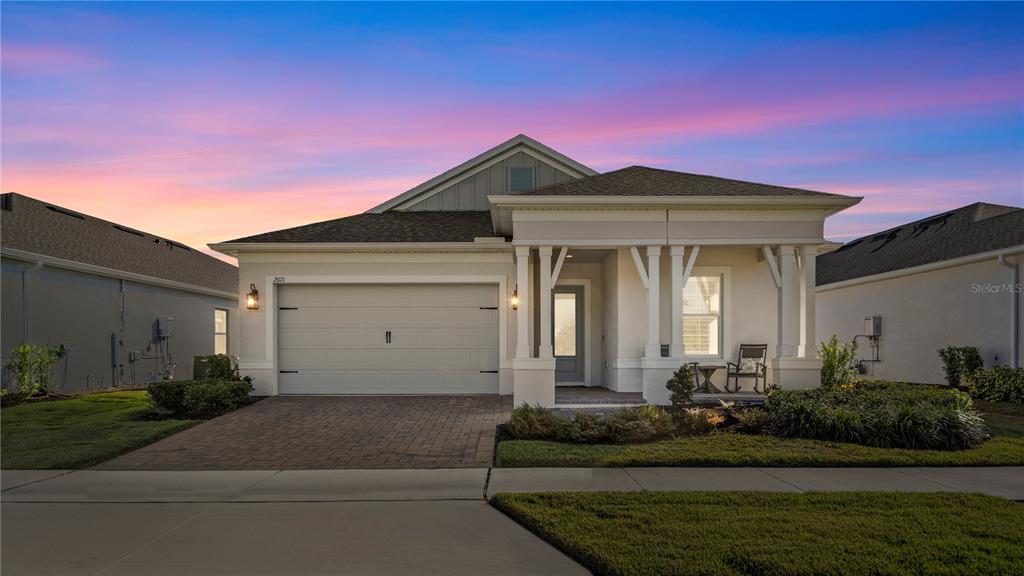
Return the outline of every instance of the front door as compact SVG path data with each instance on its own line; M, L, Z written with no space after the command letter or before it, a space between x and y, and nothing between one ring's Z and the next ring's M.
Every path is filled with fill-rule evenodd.
M582 286L558 286L553 289L552 323L553 333L552 339L555 359L555 383L582 385L585 379L584 331L585 327L584 302L584 291Z

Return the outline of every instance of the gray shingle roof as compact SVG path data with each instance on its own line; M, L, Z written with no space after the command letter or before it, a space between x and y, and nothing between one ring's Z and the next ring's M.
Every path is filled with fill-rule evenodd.
M179 243L96 218L72 211L19 194L3 194L3 208L0 212L0 244L6 249L12 249L178 282L234 293L238 291L238 268L232 265Z
M265 233L229 241L229 243L337 243L384 242L473 242L475 237L495 237L490 214L486 211L422 211L408 212L390 211L382 213L365 213L287 229Z
M718 177L686 173L640 166L632 166L622 169L538 188L518 194L544 196L786 196L816 196L837 197L838 195L808 190L742 181Z
M1024 244L1024 209L979 202L851 241L837 250L817 257L817 279L818 286L971 255Z

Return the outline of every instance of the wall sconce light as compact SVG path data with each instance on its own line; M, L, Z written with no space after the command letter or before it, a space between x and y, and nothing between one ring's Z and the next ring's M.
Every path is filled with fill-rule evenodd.
M250 284L250 291L246 297L246 308L250 310L255 310L259 309L259 294L256 288L255 284Z
M511 300L511 306L513 310L518 310L519 303L518 292L518 287L514 288L513 294Z

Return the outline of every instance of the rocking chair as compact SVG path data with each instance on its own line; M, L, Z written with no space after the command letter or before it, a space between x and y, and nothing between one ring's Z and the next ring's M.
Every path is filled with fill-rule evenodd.
M768 346L764 344L741 344L737 362L727 362L727 374L725 386L726 391L732 393L740 392L739 378L754 378L754 391L759 394L767 394L766 359ZM734 386L730 390L730 381ZM759 389L759 383L763 385Z

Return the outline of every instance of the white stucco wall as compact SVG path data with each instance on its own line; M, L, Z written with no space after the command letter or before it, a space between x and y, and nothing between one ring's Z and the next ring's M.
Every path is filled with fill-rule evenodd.
M836 289L819 289L817 293L817 329L819 340L825 340L835 333L845 342L864 332L864 317L874 315L881 315L880 362L872 366L868 364L869 375L885 379L939 383L944 382L942 366L937 350L949 345L977 346L987 366L1012 363L1012 300L1023 296L1002 287L1012 283L1013 271L992 259L985 261ZM870 358L871 352L867 340L860 338L857 358Z

